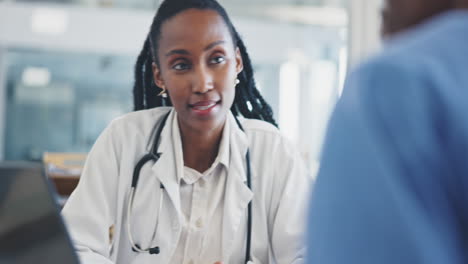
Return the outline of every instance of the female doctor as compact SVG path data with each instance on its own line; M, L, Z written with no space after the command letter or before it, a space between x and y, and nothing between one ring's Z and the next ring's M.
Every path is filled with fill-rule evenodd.
M137 60L134 93L136 111L113 121L99 137L89 154L79 184L63 209L63 214L82 263L135 263L212 264L216 262L229 263L302 263L305 252L303 240L305 211L310 181L300 155L279 133L275 126L270 107L263 99L255 87L252 68L246 49L225 11L215 0L166 0L161 5L155 17L142 51Z

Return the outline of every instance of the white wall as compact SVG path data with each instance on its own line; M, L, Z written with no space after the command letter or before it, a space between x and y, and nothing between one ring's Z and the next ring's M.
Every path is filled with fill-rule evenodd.
M351 69L366 58L378 51L380 47L380 24L381 26L380 12L381 0L350 0L349 11L350 20L349 29L349 44L348 55L349 69Z
M50 6L44 7L44 4L38 5L11 3L0 3L0 45L12 46L42 48L50 50L56 49L86 52L123 53L135 53L142 45L151 21L151 13L142 11L138 12L132 12L125 10L112 9L114 10L61 6ZM61 24L64 17L64 33L48 34L35 33L32 26L32 20L35 14L39 14L42 12L46 14L54 13L59 14L55 22L54 17L49 15L50 23Z
M49 50L53 49L70 50L77 52L115 53L122 54L137 54L140 50L147 34L155 11L123 9L105 9L70 6L35 4L27 4L0 2L0 45L11 47L30 47ZM323 39L334 37L322 34L318 36L307 27L269 21L264 21L242 18L233 18L233 22L244 39L251 54L255 54L256 62L264 63L279 62L287 59L288 51L303 46L304 41L314 42L319 37ZM65 29L63 33L53 34L43 34L35 32L32 27L32 17L39 12L57 13L61 18L65 17ZM53 16L49 16L52 23L60 25L60 21L54 21Z
M0 47L0 160L4 160L4 153L5 145L4 147L5 140L4 142L6 128L4 130L6 123L6 88L5 90L6 84L6 67L5 52L5 48L3 48L1 44Z

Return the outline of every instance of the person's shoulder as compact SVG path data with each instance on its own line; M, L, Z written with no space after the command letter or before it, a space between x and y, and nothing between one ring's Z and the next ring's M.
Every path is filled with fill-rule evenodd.
M408 63L408 57L399 51L397 54L385 51L370 58L363 62L352 70L347 78L342 98L353 98L353 100L357 100L356 96L362 98L363 95L381 96L384 97L389 93L400 93L402 90L414 88L409 83L421 82L427 75L424 67L419 66L421 62L414 58L409 60L413 61Z
M352 70L347 80L347 86L352 85L360 92L369 93L376 91L381 87L385 89L384 94L388 92L397 92L401 89L407 89L409 82L413 83L425 81L432 78L431 74L437 69L440 64L445 63L441 59L438 40L443 39L442 34L436 25L441 24L436 21L432 21L432 23L427 23L398 34L385 42L384 43L381 51L365 60Z
M424 67L421 67L431 54L427 51L427 47L423 48L421 41L422 37L418 37L416 33L413 34L408 33L395 37L397 39L389 40L383 44L382 51L368 58L361 63L351 72L351 76L355 75L364 76L369 75L380 79L380 74L387 76L390 74L405 72L411 72L418 71Z
M450 80L456 78L457 69L453 69L455 64L463 67L468 64L463 58L467 53L462 46L468 44L468 34L461 34L460 29L468 27L468 12L463 14L448 12L433 18L418 26L398 34L391 39L384 43L382 51L362 63L351 72L347 81L347 86L353 86L352 93L368 94L385 97L389 93L407 92L409 88L412 92L426 92L430 89L438 89L438 86L427 85L433 83L446 83Z
M268 134L275 136L280 136L280 133L277 127L270 123L262 120L245 118L240 118L243 127L247 133L251 133Z
M251 144L266 147L273 148L277 149L276 154L282 154L292 156L298 151L293 143L287 138L283 135L277 127L270 123L262 120L255 119L241 118L240 120L245 131L250 139ZM274 155L276 153L268 153Z
M399 52L399 56L393 55L389 52L383 52L371 58L354 69L347 78L345 87L336 107L334 111L339 113L340 118L345 118L357 118L356 113L359 113L360 118L367 120L392 120L392 115L402 114L404 117L406 111L412 110L415 104L421 101L428 103L432 101L427 97L432 96L437 93L428 92L437 88L427 85L430 81L431 77L430 73L420 60L415 59L412 61Z
M457 54L464 51L465 47L468 43L468 35L465 33L468 26L468 12L451 11L439 15L427 20L423 23L412 28L397 34L383 43L384 51L370 61L368 66L378 65L397 65L402 68L409 69L415 69L419 68L432 69L433 64L441 64L452 63L452 57Z
M158 107L156 108L148 109L131 112L123 115L112 120L107 129L114 131L114 130L125 131L143 132L147 131L151 131L156 121L171 110L171 107Z
M128 125L139 124L143 122L145 122L149 120L157 120L158 117L162 117L162 116L170 111L171 107L158 107L156 108L148 109L135 111L133 112L127 113L112 120L112 124L123 125Z

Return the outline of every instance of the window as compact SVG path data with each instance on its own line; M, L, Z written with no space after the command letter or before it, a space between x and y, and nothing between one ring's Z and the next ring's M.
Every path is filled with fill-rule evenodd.
M60 152L87 152L110 120L131 110L132 106L131 89L133 80L132 73L133 58L124 56L110 55L80 54L33 50L10 50L6 53L7 71L5 159L10 160L40 160L44 151Z

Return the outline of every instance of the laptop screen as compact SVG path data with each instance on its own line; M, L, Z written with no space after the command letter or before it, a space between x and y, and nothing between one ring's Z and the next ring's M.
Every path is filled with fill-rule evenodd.
M61 218L59 210L54 198L55 192L44 175L42 166L26 163L0 163L0 264L7 263L11 264L36 263L78 263L77 258Z

